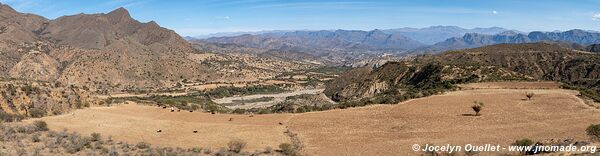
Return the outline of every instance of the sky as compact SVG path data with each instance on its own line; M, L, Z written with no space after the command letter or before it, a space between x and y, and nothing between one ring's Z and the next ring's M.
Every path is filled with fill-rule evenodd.
M71 15L81 13L107 13L119 7L125 7L134 18L142 22L155 21L163 27L174 30L182 36L192 36L203 35L220 32L246 32L266 30L323 30L342 29L361 30L384 29L407 27L414 27L418 28L441 25L449 25L467 28L495 26L523 31L546 31L579 29L600 31L600 0L348 0L344 1L334 0L203 0L70 0L0 0L1 3L8 4L16 10L21 12L38 14L49 19L54 19L64 15Z

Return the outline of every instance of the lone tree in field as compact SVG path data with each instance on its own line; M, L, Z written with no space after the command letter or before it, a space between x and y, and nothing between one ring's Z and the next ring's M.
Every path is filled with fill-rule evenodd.
M480 115L479 112L483 109L484 103L476 101L474 101L474 105L470 108L474 109L472 110L475 111L475 116L479 116Z
M587 135L590 136L591 139L595 141L600 141L600 124L595 125L593 124L589 126L586 130Z
M531 99L534 95L534 93L530 92L531 93L526 93L526 98L527 96L528 100L532 100Z

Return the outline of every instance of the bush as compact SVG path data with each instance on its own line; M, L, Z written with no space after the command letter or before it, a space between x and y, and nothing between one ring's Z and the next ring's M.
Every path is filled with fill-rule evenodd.
M45 116L47 114L46 110L45 110L38 108L32 108L28 111L30 116L34 118L39 118Z
M289 156L294 156L299 155L299 153L297 149L291 144L287 143L283 143L279 145L279 147L281 151L282 154Z
M534 144L534 142L532 140L528 139L519 139L521 140L517 140L511 145L518 146L529 146Z
M92 140L90 141L100 141L101 139L101 135L98 133L91 133Z
M595 125L593 124L589 126L586 130L587 135L590 136L591 139L595 141L600 141L600 124Z
M150 148L151 145L148 143L142 142L138 142L140 143L136 144L136 147L140 149L143 149Z
M34 121L34 123L33 123L36 129L36 130L41 131L47 131L49 130L47 126L47 123L44 121L36 120L38 121Z
M247 143L245 141L238 139L233 139L235 140L231 140L228 144L229 151L231 151L237 153L241 152L244 147L245 149L245 147Z

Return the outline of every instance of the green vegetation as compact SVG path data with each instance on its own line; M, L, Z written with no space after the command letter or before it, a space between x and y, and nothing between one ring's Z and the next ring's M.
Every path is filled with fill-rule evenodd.
M592 140L596 141L600 141L600 124L593 124L591 125L586 129L586 133Z
M588 84L566 84L566 83L562 85L562 88L574 90L578 90L582 96L588 97L596 102L600 102L600 89L599 89Z
M192 95L176 96L168 96L160 95L148 97L137 97L115 98L108 98L107 103L123 102L128 101L133 101L138 103L145 104L155 105L161 107L174 107L178 109L192 111L202 109L208 112L214 112L225 113L230 111L229 109L221 105L217 104L213 102L207 97L203 95L193 94Z

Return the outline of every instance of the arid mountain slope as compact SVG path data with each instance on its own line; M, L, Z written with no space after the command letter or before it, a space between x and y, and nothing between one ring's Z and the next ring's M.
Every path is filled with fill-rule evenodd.
M281 59L258 58L254 56L243 56L221 55L216 59L198 59L198 55L214 55L208 51L195 49L192 45L173 31L161 27L155 22L142 23L132 18L127 10L120 8L108 13L90 14L80 14L60 17L54 20L49 20L39 16L20 13L3 4L0 9L0 77L11 78L50 81L58 81L63 84L68 85L84 86L93 90L102 92L111 91L146 89L155 89L175 86L179 82L185 80L201 82L220 81L241 81L273 76L278 72L285 71L278 68L292 69L313 67L314 63L300 62L287 62ZM282 65L275 68L266 67L263 62L271 62L275 65Z
M388 63L378 69L357 69L341 76L328 85L324 93L336 100L348 100L374 96L380 94L403 94L409 91L445 88L452 84L468 82L505 80L545 80L558 81L591 87L600 87L600 55L563 48L558 45L546 43L532 43L530 44L505 44L495 45L461 51L452 51L441 54L420 56L408 61L393 63Z

